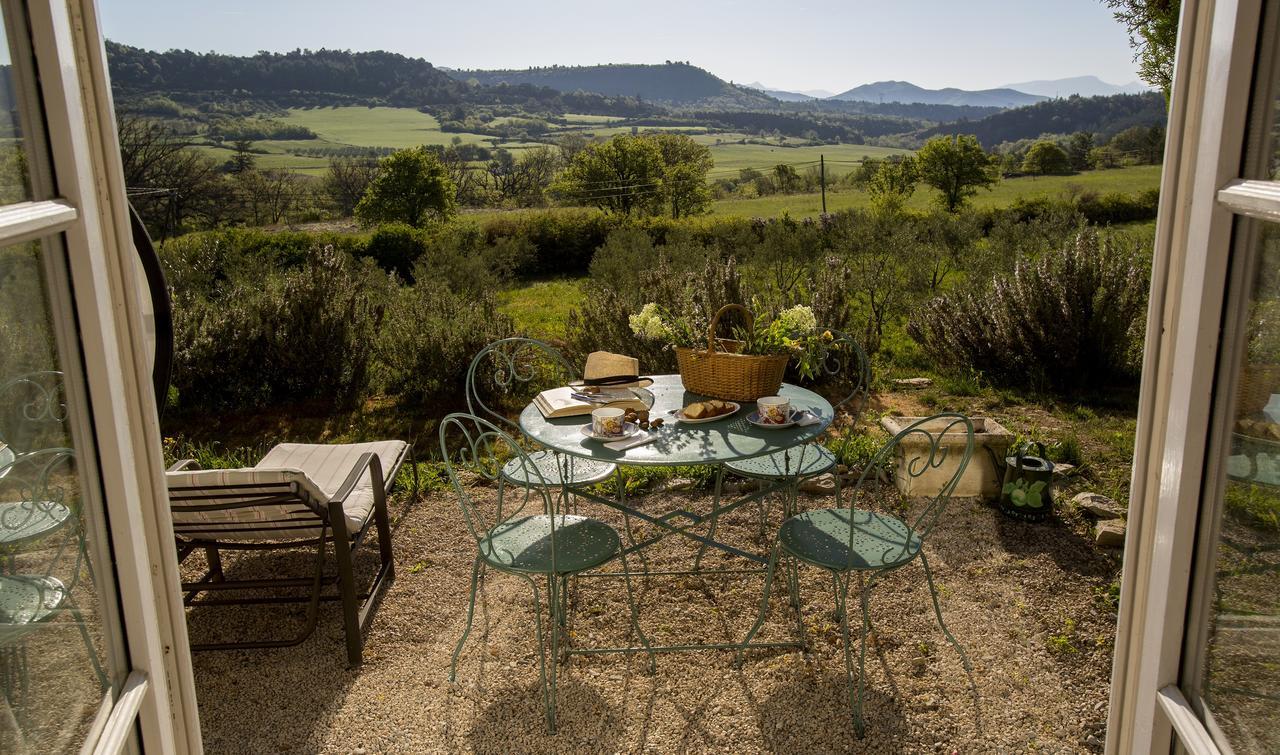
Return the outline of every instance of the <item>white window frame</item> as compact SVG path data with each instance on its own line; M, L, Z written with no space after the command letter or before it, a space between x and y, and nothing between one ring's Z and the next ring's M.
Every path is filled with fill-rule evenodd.
M1245 137L1254 78L1263 0L1183 0L1159 211L1131 495L1106 751L1113 754L1168 752L1172 746L1197 755L1217 755L1222 751L1209 734L1214 722L1202 718L1183 695L1179 684L1191 670L1185 649L1198 643L1202 611L1188 612L1208 585L1194 578L1195 559L1211 557L1212 531L1197 532L1215 499L1220 480L1209 443L1232 397L1215 394L1215 385L1231 385L1237 359L1229 352L1219 357L1225 317L1229 329L1239 316L1226 297L1228 290L1239 291L1243 268L1229 269L1234 229L1240 216L1280 221L1280 186L1271 182L1243 180Z
M86 394L91 415L73 423L72 433L91 438L96 457L83 462L101 481L100 491L108 525L121 626L108 626L108 635L123 637L128 667L116 670L120 693L106 695L82 752L109 753L140 748L161 753L200 753L202 748L176 555L165 487L157 411L150 381L136 269L102 34L94 0L29 0L25 5L35 66L39 74L39 101L26 103L43 111L57 198L0 208L0 245L62 236L67 260L65 277L50 281L54 325L62 337L78 338L84 372L82 381L69 366L68 391ZM14 50L15 68L25 65L23 50Z

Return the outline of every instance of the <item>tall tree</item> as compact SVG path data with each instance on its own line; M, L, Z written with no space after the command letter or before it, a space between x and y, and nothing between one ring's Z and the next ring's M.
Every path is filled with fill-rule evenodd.
M495 150L485 169L487 187L499 203L525 207L542 204L544 190L550 183L561 161L557 151L547 145L522 150L518 158L509 151L501 148Z
M456 212L456 191L444 167L434 154L421 146L398 151L380 161L380 172L355 208L356 216L368 226L388 222L403 222L416 227L424 226L432 219L448 219Z
M668 132L643 136L657 145L663 161L663 199L673 218L699 214L709 209L712 197L706 176L714 164L709 149L686 135Z
M1094 136L1091 132L1079 131L1072 134L1066 145L1066 151L1072 169L1078 171L1087 169L1090 164L1090 152L1095 148Z
M1131 45L1135 51L1134 59L1139 65L1139 75L1145 82L1163 91L1167 102L1170 92L1177 39L1180 5L1180 0L1105 0L1107 6L1113 10L1116 20L1125 25L1128 31Z
M895 212L901 208L914 192L919 179L919 175L915 159L910 156L899 160L887 160L880 162L878 167L865 184L873 207L882 212Z
M940 194L938 201L949 212L955 212L965 204L969 198L976 195L979 188L989 188L998 181L991 168L991 161L975 137L970 135L958 135L953 137L941 136L930 139L916 154L916 164L920 180L938 190Z
M606 211L629 215L634 212L645 214L654 212L662 206L663 180L665 169L662 152L654 141L627 135L618 135L608 141L590 144L574 157L555 185L555 190L573 203L596 206Z
M228 173L239 174L255 168L255 157L252 151L252 140L240 139L233 142L233 154L226 164Z
M329 163L329 169L323 179L323 191L344 216L351 216L359 202L378 173L378 164L376 159L359 157L331 157Z
M191 143L158 125L127 115L119 120L119 141L125 183L131 194L131 200L150 230L162 239L184 227L189 220L199 220L201 225L214 225L226 219L234 204L229 198L230 189L214 160L188 147Z
M1043 175L1069 173L1071 167L1071 162L1066 151L1053 142L1049 141L1040 141L1033 145L1028 151L1022 165L1023 172L1035 175Z

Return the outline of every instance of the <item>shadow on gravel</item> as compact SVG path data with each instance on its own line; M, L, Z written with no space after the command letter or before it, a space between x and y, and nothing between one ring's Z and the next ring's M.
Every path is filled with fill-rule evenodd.
M603 699L591 685L563 677L558 684L557 733L554 737L546 732L541 690L537 682L506 690L491 689L485 694L492 702L484 705L468 735L469 742L474 752L495 754L549 752L614 752L620 748L619 735L623 728L618 710L610 703Z
M1047 554L1063 572L1089 577L1108 577L1114 573L1115 569L1107 555L1101 553L1091 540L1079 534L1053 514L1043 522L1033 523L1014 520L997 513L992 514L996 534L1002 546L1011 556L1024 558Z
M780 687L759 705L760 724L764 740L772 752L821 751L847 751L880 752L890 750L893 743L902 741L906 731L905 716L898 702L873 686L864 690L863 715L866 726L863 738L859 740L855 734L846 678L843 672L832 669L820 671L815 675L806 674L798 675Z

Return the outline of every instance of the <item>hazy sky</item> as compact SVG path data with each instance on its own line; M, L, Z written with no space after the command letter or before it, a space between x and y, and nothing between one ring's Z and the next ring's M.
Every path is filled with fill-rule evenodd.
M151 49L180 48L238 54L320 47L357 50L386 49L454 68L521 68L549 64L648 63L683 59L739 84L757 81L776 88L842 90L871 81L899 79L927 87L987 88L1014 82L1092 74L1119 85L1137 78L1126 34L1100 0L795 0L765 3L760 0L611 0L490 0L483 2L388 0L99 0L105 31L109 39Z

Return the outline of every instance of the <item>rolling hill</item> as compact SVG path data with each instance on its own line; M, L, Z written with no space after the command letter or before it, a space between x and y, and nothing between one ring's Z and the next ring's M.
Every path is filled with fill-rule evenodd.
M613 64L593 66L558 66L517 70L452 70L449 74L460 81L486 86L530 84L563 92L588 92L611 96L633 97L646 101L683 106L719 107L740 109L777 107L779 101L762 92L729 83L700 68L687 63L671 62L663 64Z
M649 115L661 109L629 98L587 93L569 93L532 85L486 87L459 80L425 60L383 51L357 52L342 50L296 50L286 53L261 52L250 57L182 50L152 51L107 41L106 49L113 90L119 102L157 95L199 107L218 102L217 111L248 114L264 102L279 107L358 105L417 108L450 105L509 105L553 112L597 113L618 116Z
M904 81L883 81L859 86L836 95L830 99L853 101L914 103L997 107L1010 108L1024 106L1044 100L1044 96L1029 94L1011 89L967 90L948 88L934 90L926 89Z
M1105 138L1132 126L1163 125L1168 118L1162 94L1151 92L1142 94L1124 94L1105 97L1073 97L1044 101L1030 106L1003 111L977 121L959 121L937 126L918 134L923 140L935 135L970 134L975 135L985 148L990 149L1003 142L1036 137L1043 134L1067 134L1078 131L1088 131Z

